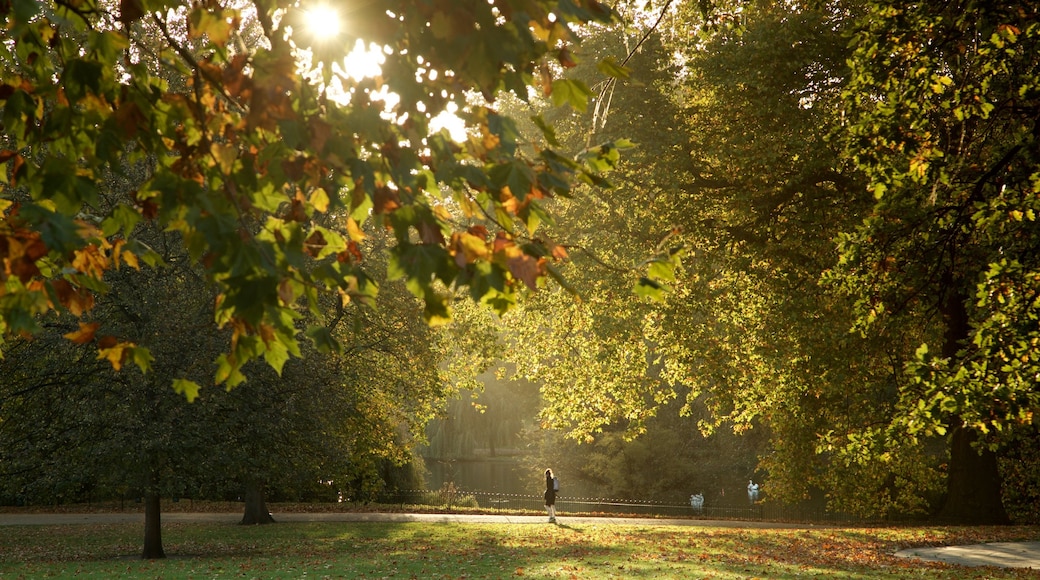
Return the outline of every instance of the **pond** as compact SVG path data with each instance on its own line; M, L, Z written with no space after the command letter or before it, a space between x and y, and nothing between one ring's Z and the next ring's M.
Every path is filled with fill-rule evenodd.
M538 494L543 490L540 486L532 487L532 476L523 472L527 469L517 458L499 458L439 460L428 457L425 461L427 470L427 489L434 490L440 489L449 482L454 483L455 487L462 490L517 494Z

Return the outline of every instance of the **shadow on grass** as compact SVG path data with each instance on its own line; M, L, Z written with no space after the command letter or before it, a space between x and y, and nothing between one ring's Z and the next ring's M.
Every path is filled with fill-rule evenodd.
M893 557L889 551L897 543L921 541L921 535L947 539L961 532L942 529L929 534L916 530L893 529L759 530L575 523L540 524L364 523L312 522L243 527L236 524L171 524L163 527L168 560L131 562L129 557L110 557L138 553L141 542L139 524L0 529L0 576L22 577L63 576L71 574L133 577L237 575L256 577L319 575L334 577L453 577L484 578L527 577L630 578L751 577L784 578L813 575L837 578L947 578L964 569L914 563ZM1014 571L986 570L987 578L1019 578Z

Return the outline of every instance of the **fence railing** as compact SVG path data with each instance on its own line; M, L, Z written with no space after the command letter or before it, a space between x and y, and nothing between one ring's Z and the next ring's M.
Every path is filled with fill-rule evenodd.
M745 506L720 506L706 505L697 510L690 505L651 500L573 497L557 495L556 506L559 513L603 514L698 518L724 520L781 521L823 523L861 524L869 521L854 516L817 509L762 502ZM378 499L379 503L425 505L436 506L451 510L465 508L540 511L544 509L543 495L505 493L465 490L449 487L439 490L403 490L385 493Z

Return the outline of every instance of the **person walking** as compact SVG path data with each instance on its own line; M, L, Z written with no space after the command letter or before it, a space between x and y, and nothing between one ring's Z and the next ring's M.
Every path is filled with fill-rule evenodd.
M555 504L557 488L556 485L556 480L551 469L546 469L545 474L546 489L544 495L544 500L550 523L556 523L556 515Z

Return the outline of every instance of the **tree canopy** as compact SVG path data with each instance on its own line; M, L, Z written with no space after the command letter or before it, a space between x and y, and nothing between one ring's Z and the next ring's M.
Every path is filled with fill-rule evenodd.
M973 443L1018 447L1036 430L1034 278L1036 182L1036 7L1028 5L854 2L782 3L719 3L713 22L700 19L699 6L682 5L664 22L659 40L644 42L629 63L631 74L608 93L612 112L607 122L588 116L597 135L632 134L640 147L618 166L616 187L574 209L586 222L555 237L584 240L613 266L639 262L619 240L642 242L673 226L672 242L686 246L682 269L657 282L670 287L660 307L636 303L610 284L582 279L587 303L544 297L523 312L539 314L539 333L529 332L522 371L546 382L546 423L591 440L617 423L636 433L666 400L682 395L704 428L766 429L771 443L760 467L769 473L771 496L792 501L825 489L832 506L866 514L902 514L947 507L944 516L961 521L1003 520L996 457ZM630 46L641 33L618 31L616 45Z
M535 236L539 223L549 220L542 201L569 193L576 182L603 184L598 174L616 162L618 144L595 145L567 158L540 141L522 143L514 121L491 106L499 92L551 94L560 104L584 108L588 91L578 82L553 76L572 62L577 24L611 21L614 12L595 0L519 0L504 2L367 3L343 9L344 28L334 43L309 35L303 19L311 3L270 0L250 2L173 2L166 0L85 0L44 2L16 0L4 3L0 46L3 140L0 149L3 220L0 235L4 264L0 324L3 336L37 332L42 315L56 309L78 315L90 310L110 271L161 263L156 251L135 238L135 229L148 220L180 235L180 242L217 290L214 318L231 332L230 345L219 358L215 381L233 386L244 380L242 365L260 356L276 369L299 353L299 305L317 313L321 294L332 294L341 302L374 302L378 287L366 266L366 221L393 232L388 271L424 302L428 322L447 320L452 290L468 287L471 297L503 312L520 293L542 286L565 251ZM147 370L152 358L143 346L86 321L67 338L91 344L117 368L131 363ZM377 76L353 75L344 56L358 39L384 57ZM462 143L431 129L431 118L452 108L470 129ZM109 176L125 176L131 169L138 176L125 199L113 199L103 184ZM329 330L313 324L304 332L323 352L340 348ZM179 387L190 393L198 385L186 379Z

